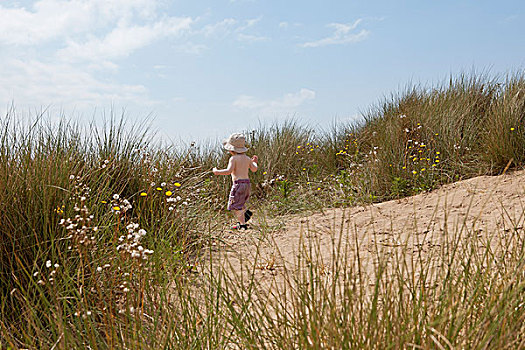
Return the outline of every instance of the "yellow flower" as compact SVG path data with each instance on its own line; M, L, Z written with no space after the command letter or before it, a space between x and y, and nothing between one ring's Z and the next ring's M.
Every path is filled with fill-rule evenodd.
M156 190L161 191L162 191L162 188L161 187L157 187Z
M121 208L118 206L114 206L113 209L115 211L120 211Z
M300 149L301 148L300 144L298 147L297 145L297 149Z
M413 174L417 174L417 171L413 170L412 172Z
M510 130L513 131L516 129L513 127L511 127Z
M106 204L107 202L108 201L102 200L101 203Z
M141 191L140 196L145 197L147 196L147 193L143 192L142 193Z
M423 168L422 167L421 172L423 172L427 169L425 168Z
M181 187L181 184L177 182L173 184L175 185L173 186L177 187Z
M319 187L316 189L319 191L322 189Z
M166 191L165 194L167 196L171 196L172 194L172 192L170 191Z
M435 163L439 163L440 161L441 160L437 159L436 158Z
M438 155L441 153L438 151L435 153Z
M58 207L54 209L55 212L59 214L63 214L64 212L63 210L64 206L60 207L61 206L56 206Z
M266 175L268 173L265 171L264 170L263 175Z

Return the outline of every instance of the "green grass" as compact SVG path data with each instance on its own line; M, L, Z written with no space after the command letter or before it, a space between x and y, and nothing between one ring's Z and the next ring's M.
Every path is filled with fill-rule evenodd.
M344 261L345 242L335 248L331 284L323 284L314 250L306 249L298 261L303 267L300 274L290 274L286 300L259 294L253 275L247 270L240 279L224 270L217 270L210 280L196 283L191 266L210 240L229 220L224 211L230 184L228 177L213 177L210 168L226 166L228 155L213 143L175 148L157 145L147 124L127 124L124 118L112 116L102 125L80 125L63 118L54 124L42 115L22 121L11 109L0 123L0 347L27 348L226 348L231 343L241 348L327 348L343 343L352 348L445 348L452 346L471 348L518 348L523 345L523 267L523 232L519 230L505 259L480 248L466 231L451 232L445 247L435 258L442 262L436 272L420 261L411 261L423 271L434 271L429 278L439 281L439 287L426 289L421 280L406 281L405 251L391 259L380 255L372 291L365 291L356 260ZM276 216L404 197L477 175L502 173L507 167L522 169L525 159L525 78L521 72L502 77L460 76L431 88L411 87L371 107L356 124L338 124L320 131L291 120L260 127L247 133L251 154L258 154L260 170L253 175L252 205L267 216L263 230L270 229ZM155 252L142 260L144 250ZM134 237L141 229L146 235Z

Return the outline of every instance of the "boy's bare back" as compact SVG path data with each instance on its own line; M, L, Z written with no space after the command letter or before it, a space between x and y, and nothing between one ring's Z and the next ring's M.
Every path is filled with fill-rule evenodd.
M250 168L254 173L257 169L253 163L253 159L244 154L236 154L230 157L229 163L231 163L232 172L231 175L233 181L240 179L249 179L249 172Z

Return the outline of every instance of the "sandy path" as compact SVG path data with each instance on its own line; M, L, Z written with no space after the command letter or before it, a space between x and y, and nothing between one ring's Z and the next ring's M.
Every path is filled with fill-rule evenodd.
M244 232L223 231L215 247L215 260L226 264L237 273L243 268L254 272L255 281L268 291L283 284L288 275L284 271L297 271L300 250L312 248L317 261L317 265L328 270L334 262L334 244L342 240L345 252L340 255L354 262L356 253L372 278L376 268L378 252L383 255L395 255L397 250L403 250L403 259L412 260L416 257L432 259L432 252L443 248L445 240L450 240L460 232L477 236L494 250L504 254L508 244L505 235L524 234L523 227L525 207L525 170L498 176L483 176L447 185L430 193L423 193L412 197L375 204L344 209L336 208L306 216L292 216L279 219L281 228L268 230L254 222L254 229ZM499 232L495 239L494 232Z

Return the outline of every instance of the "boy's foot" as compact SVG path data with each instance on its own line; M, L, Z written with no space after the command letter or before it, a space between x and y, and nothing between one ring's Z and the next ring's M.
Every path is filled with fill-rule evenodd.
M249 210L247 209L244 214L245 220L245 222L248 222L252 216L254 214Z
M232 226L232 230L247 230L248 228L248 224L240 224L239 221L236 225Z

